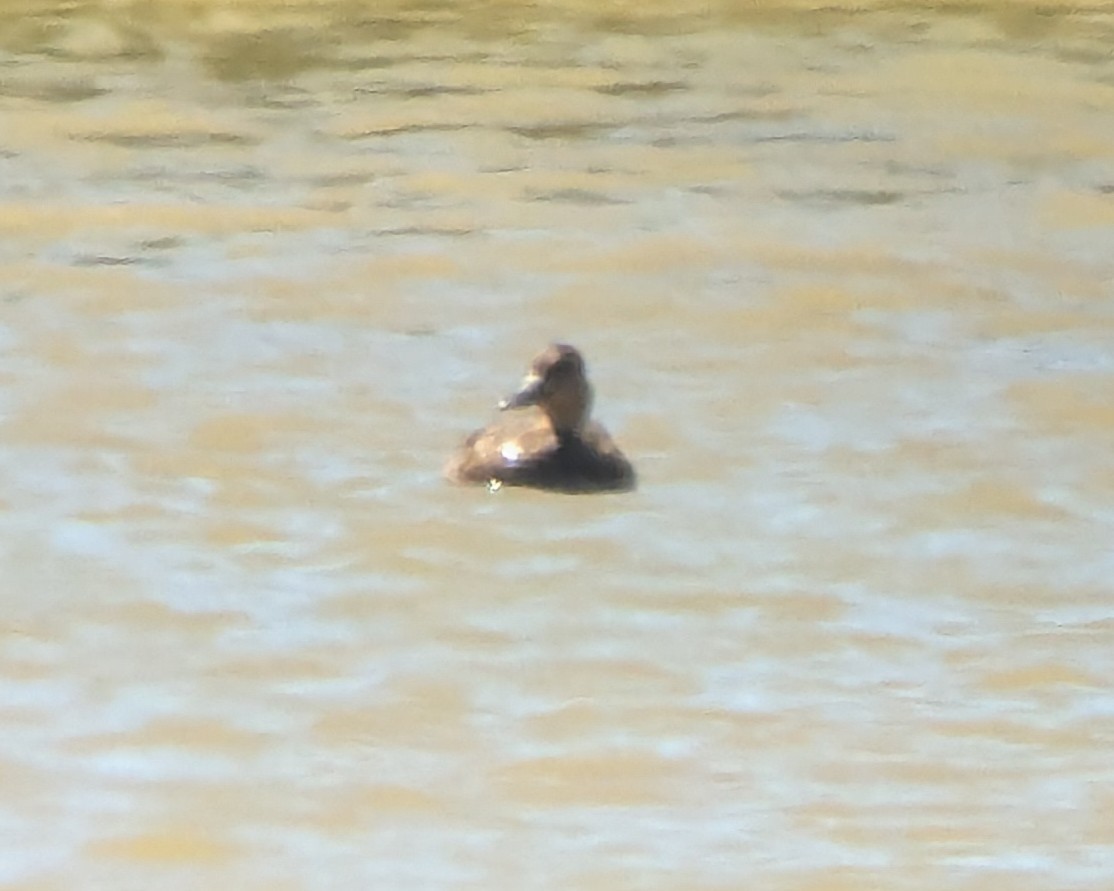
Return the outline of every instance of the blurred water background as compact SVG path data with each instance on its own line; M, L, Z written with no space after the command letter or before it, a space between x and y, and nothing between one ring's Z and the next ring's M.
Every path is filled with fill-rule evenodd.
M1037 891L1114 888L1114 3L577 0L285 0L11 0L0 17L0 889L513 889L858 891L872 889ZM448 487L438 470L461 436L488 420L536 350L557 338L583 349L597 388L596 411L640 470L637 493L589 498Z

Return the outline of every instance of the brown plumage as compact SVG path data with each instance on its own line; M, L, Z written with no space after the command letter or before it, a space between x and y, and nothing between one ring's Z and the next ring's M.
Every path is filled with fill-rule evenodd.
M574 347L555 343L535 358L519 390L499 404L501 411L536 406L537 411L507 417L471 435L447 463L444 474L453 482L525 486L569 492L624 490L634 488L636 480L634 469L601 425L589 419L592 397L582 356Z

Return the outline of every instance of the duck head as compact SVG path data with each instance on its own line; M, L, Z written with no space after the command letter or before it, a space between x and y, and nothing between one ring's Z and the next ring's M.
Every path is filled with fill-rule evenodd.
M501 411L537 405L546 415L558 435L574 434L582 428L589 415L592 397L591 388L587 380L585 364L581 355L574 347L563 344L553 344L535 358L518 391L499 403Z

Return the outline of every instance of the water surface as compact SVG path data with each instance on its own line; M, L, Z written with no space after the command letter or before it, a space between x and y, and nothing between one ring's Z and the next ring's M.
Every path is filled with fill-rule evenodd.
M0 15L0 886L7 888L158 888L931 889L1106 889L1114 872L1114 548L1114 10L997 3L810 11L801 3L90 3L63 7L25 0ZM598 413L639 467L639 491L593 498L449 487L438 476L444 457L516 382L530 357L552 338L577 343L591 364Z

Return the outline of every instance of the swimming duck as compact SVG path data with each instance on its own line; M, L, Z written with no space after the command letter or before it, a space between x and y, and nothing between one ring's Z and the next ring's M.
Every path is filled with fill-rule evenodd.
M539 411L506 418L470 435L445 467L445 476L457 483L487 483L492 489L504 485L526 486L568 492L631 490L636 482L634 469L602 426L589 418L592 396L582 355L572 346L554 343L534 359L518 391L498 404L503 411L535 406Z

